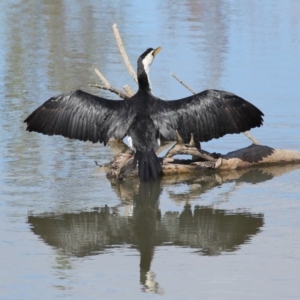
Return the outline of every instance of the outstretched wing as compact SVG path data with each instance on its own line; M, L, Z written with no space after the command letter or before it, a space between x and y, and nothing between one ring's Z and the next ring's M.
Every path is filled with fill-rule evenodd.
M225 91L213 90L207 90L198 94L182 99L170 101L156 100L151 112L151 117L164 138L169 140L176 139L176 129L185 143L190 142L191 133L193 133L195 139L201 142L224 136L226 134L240 133L262 125L263 121L263 114L260 110L250 103L234 94Z
M35 110L24 122L27 123L27 130L41 133L49 135L61 135L65 137L86 141L90 141L94 143L98 142L106 144L110 137L120 139L124 137L129 126L129 120L127 114L127 101L122 100L118 101L105 99L100 97L89 94L80 90L70 92L51 98Z

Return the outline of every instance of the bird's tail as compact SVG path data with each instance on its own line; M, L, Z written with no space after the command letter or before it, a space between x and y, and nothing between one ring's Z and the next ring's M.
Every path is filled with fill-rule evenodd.
M133 166L135 169L138 162L138 171L139 177L141 182L147 182L151 176L154 181L156 181L158 177L158 174L161 173L162 169L161 165L154 151L150 151L146 151L144 152L140 151L136 151L133 162Z

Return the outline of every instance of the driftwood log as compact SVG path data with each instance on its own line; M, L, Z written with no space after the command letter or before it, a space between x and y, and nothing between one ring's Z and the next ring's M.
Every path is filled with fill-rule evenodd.
M300 163L300 151L296 151L276 149L266 146L253 144L245 148L230 152L225 155L218 155L213 154L208 160L203 159L203 154L197 155L199 153L198 149L184 145L176 144L161 160L163 170L162 175L170 175L203 172L206 170L213 170L219 172L254 167L270 166L284 164L291 164ZM122 152L116 155L113 161L102 167L102 168L106 173L107 177L121 180L127 177L138 177L137 169L133 169L133 153L127 149L123 143L118 142L118 147L112 141L109 146L114 146L115 148L122 148ZM171 157L178 154L192 154L194 159L176 159ZM214 159L210 158L214 156L216 157Z

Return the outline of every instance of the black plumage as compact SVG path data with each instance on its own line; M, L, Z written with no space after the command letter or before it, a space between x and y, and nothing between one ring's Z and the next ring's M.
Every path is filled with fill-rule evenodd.
M110 138L121 139L127 135L132 139L132 147L135 151L134 166L138 165L140 181L148 181L151 176L155 181L162 169L155 152L157 145L157 138L161 135L167 140L176 140L177 131L185 143L189 143L192 134L195 141L203 142L229 134L244 132L252 128L261 126L263 113L252 104L234 94L225 91L213 90L206 90L198 94L178 100L165 101L155 97L152 93L148 75L149 69L155 55L160 51L160 47L156 49L149 48L139 57L137 73L139 86L137 93L129 99L123 100L110 100L95 96L79 90L63 94L51 98L39 107L25 120L28 131L34 131L49 135L59 135L84 141L98 142L106 144Z

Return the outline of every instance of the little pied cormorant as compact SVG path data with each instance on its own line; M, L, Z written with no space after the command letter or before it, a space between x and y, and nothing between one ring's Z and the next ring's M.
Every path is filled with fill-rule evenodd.
M149 48L140 56L137 63L138 92L130 98L123 100L111 100L100 97L78 90L62 94L51 98L39 107L26 118L27 130L34 131L49 135L59 135L84 141L98 142L106 144L110 138L122 139L127 135L135 152L134 161L134 168L137 164L140 181L148 181L151 176L155 181L163 169L155 153L157 146L157 139L161 135L167 140L177 140L177 131L184 143L189 143L192 135L195 141L202 142L221 137L227 134L240 133L262 125L262 112L252 104L234 94L225 91L215 90L206 90L200 93L179 100L165 101L158 98L152 94L149 78L149 69L155 56L162 48L159 47L155 49Z

